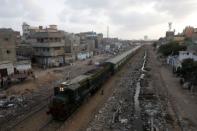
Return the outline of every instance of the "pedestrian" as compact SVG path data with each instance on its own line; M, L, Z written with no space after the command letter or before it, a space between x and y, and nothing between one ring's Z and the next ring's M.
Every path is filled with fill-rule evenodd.
M3 77L1 77L1 88L3 88Z
M11 77L9 75L7 79L8 85L12 84L11 83Z
M102 88L101 90L101 95L105 94L104 93L104 90Z

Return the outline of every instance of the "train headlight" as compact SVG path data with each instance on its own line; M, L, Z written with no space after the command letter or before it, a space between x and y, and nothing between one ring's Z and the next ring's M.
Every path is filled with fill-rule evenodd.
M64 87L60 87L60 92L63 92L64 91Z

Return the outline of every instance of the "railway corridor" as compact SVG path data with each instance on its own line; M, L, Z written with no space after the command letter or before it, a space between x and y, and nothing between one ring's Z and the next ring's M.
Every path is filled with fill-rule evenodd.
M104 130L129 130L163 130L176 131L183 130L177 117L176 109L171 105L168 94L166 94L166 86L171 80L166 79L172 79L172 75L170 75L169 71L164 72L164 67L157 62L156 57L151 47L145 46L124 65L122 69L113 76L105 83L101 89L96 92L96 94L87 99L65 122L57 123L59 122L52 121L51 117L46 115L47 107L40 110L35 114L24 121L18 126L13 129L15 131L38 131L36 130L45 131L52 131L56 130L61 131L81 131ZM136 85L140 82L141 89L138 95L140 111L136 116L136 112L135 103L136 101L134 97L137 89ZM147 50L147 60L145 63L145 70L140 69L144 63L144 58L145 50ZM141 122L139 126L135 123L141 118ZM141 77L144 71L145 76ZM139 119L139 113L141 116Z
M113 101L114 98L112 96L116 93L114 92L119 92L120 83L124 85L125 80L128 84L129 79L125 79L125 77L124 77L127 73L128 72L128 68L132 66L132 70L135 74L135 78L129 82L132 86L137 80L140 73L138 70L140 70L143 61L144 49L141 49L138 53L131 58L127 64L123 66L123 68L108 80L103 86L101 90L97 92L97 93L81 106L75 114L67 121L65 123L59 130L60 131L65 131L63 130L70 131L74 131L89 130L97 128L97 130L102 130L109 129L110 123L109 124L110 120L105 123L102 122L104 121L98 121L95 123L94 119L99 117L98 114L102 114L106 116L108 118L113 118L113 112L116 111L118 112L120 105L117 104L112 110L114 110L115 111L104 112L104 110L102 110L106 103L110 102L108 101ZM130 102L128 109L130 108L132 111L133 104L132 100L131 100L133 96L126 96L129 98L126 101ZM93 125L95 126L98 125L98 127L93 128L89 128ZM101 91L103 88L104 93L105 94L101 95ZM125 95L127 95L127 94L124 90ZM116 121L116 118L114 118L114 121ZM125 96L121 96L124 98ZM121 105L121 100L120 103ZM108 120L110 119L105 119Z
M115 88L119 83L121 78L127 71L127 65L125 65L121 70L107 81L105 85L104 84L102 88L105 94L101 95L101 90L100 90L93 96L83 103L81 107L78 108L76 112L69 117L62 125L61 123L61 128L55 128L57 127L57 123L51 122L53 123L50 123L51 119L51 117L47 116L46 113L47 107L46 107L41 110L40 110L33 115L28 118L13 129L15 131L24 131L28 130L29 131L46 130L48 131L57 129L60 130L75 131L79 130L84 129L88 126L89 122L94 118L94 116L108 99L112 95ZM139 62L139 56L143 57L144 53L143 49L136 54L136 55L132 57L130 61L131 61L130 64L134 64L138 60Z

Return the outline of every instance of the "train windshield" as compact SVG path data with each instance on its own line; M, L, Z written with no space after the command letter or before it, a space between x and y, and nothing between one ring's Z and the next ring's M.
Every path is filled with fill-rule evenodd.
M60 104L60 103L64 104L68 102L68 97L67 96L63 96L59 95L61 96L56 96L53 100L53 104Z

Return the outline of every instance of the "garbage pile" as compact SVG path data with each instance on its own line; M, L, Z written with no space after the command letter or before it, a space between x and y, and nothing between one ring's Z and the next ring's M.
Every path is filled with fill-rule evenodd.
M21 96L14 96L16 95L9 96L7 97L6 95L2 95L4 96L0 98L0 109L7 108L15 108L19 106L24 106L26 102L25 102L23 97Z
M167 130L166 123L166 119L165 121L166 115L166 107L164 103L160 98L160 96L156 93L155 89L148 83L151 81L150 76L148 71L149 71L152 69L147 67L145 68L150 70L147 70L146 74L143 79L141 79L140 83L141 89L139 97L141 110L141 117L143 124L143 130L146 131L154 131Z
M141 71L142 61L143 55L139 54L140 56L134 61L136 62L130 62L126 65L128 70L123 73L122 73L120 81L117 81L117 85L114 90L113 94L107 101L103 107L99 110L98 114L96 114L94 119L86 130L88 131L97 130L119 130L123 131L128 130L132 130L133 128L133 124L132 124L134 117L134 113L133 115L134 109L134 99L135 87L139 77L140 77Z

